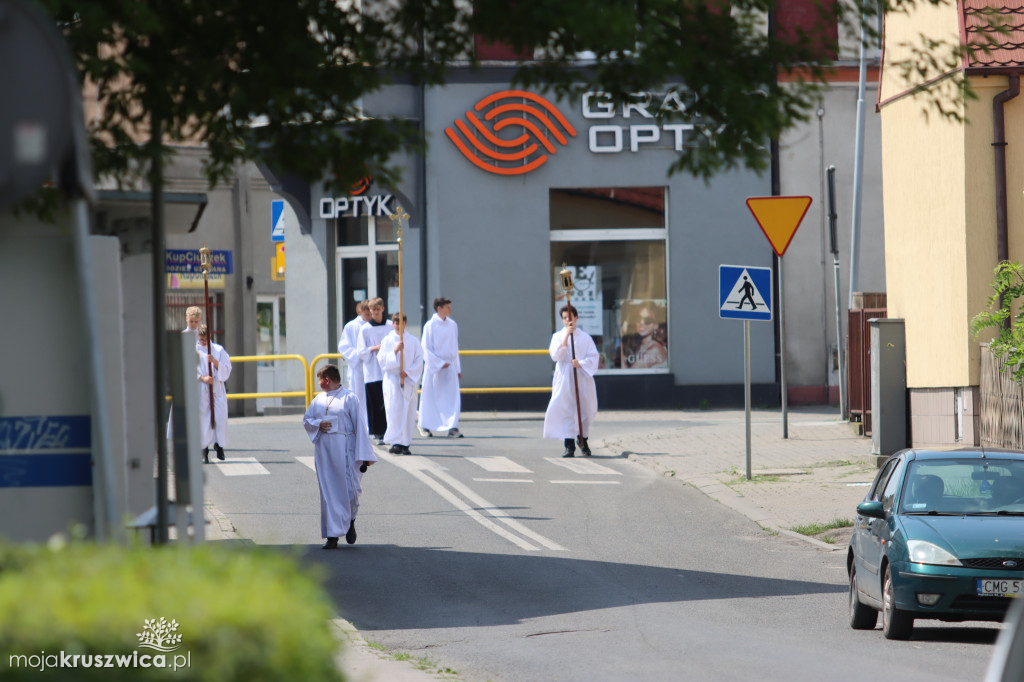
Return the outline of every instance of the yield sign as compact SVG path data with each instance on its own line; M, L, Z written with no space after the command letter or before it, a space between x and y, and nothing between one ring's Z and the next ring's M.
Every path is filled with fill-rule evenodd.
M751 197L746 199L746 204L771 244L776 254L781 257L788 247L811 203L812 199L808 196L772 196L770 197Z

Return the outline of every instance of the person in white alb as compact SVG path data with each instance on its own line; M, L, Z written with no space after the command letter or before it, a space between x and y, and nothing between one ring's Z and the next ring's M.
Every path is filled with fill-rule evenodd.
M406 317L395 314L392 318L393 330L382 340L377 358L383 374L383 393L387 417L387 429L382 440L393 446L388 451L392 454L411 454L409 447L416 425L417 390L423 367L423 356L419 341L406 331Z
M578 313L572 305L561 307L560 314L565 328L554 333L549 346L549 353L555 364L552 387L552 395L545 415L543 438L562 438L566 447L562 457L575 457L575 438L577 437L583 456L591 456L588 442L590 428L597 413L597 397L594 375L599 365L600 357L592 337L584 331L577 329ZM574 382L578 380L579 412L577 411L576 390ZM578 426L582 420L582 434ZM575 360L571 355L574 346Z
M223 448L227 443L227 422L228 414L225 382L229 379L232 367L229 355L223 347L209 340L209 332L206 324L199 327L196 349L199 356L197 369L200 397L200 422L204 462L209 463L209 446L214 446L218 460L225 460ZM211 407L209 385L213 385L213 403ZM213 411L215 427L211 426L211 408Z
M464 437L458 428L461 405L460 385L461 375L458 340L458 326L451 317L452 301L443 297L437 297L433 303L436 312L424 326L421 341L425 364L419 412L419 427L422 434L429 437L435 432L447 432L448 437L459 438Z
M359 301L356 306L357 316L344 325L342 333L337 346L338 353L342 355L348 367L349 381L349 388L355 395L364 410L366 405L362 362L358 354L358 348L359 332L364 325L369 322L372 316L366 301Z
M367 302L372 318L360 328L357 352L363 369L363 373L368 432L378 445L384 445L383 436L387 429L387 420L383 394L383 374L377 359L381 341L392 330L392 321L383 319L384 303L381 298L374 298Z
M363 408L353 393L341 385L340 371L333 365L326 365L316 372L322 392L318 394L310 404L303 418L303 426L314 446L314 460L320 493L321 535L327 540L324 549L337 549L339 537L344 535L348 544L355 544L357 537L354 523L359 507L362 475L377 459L367 438Z

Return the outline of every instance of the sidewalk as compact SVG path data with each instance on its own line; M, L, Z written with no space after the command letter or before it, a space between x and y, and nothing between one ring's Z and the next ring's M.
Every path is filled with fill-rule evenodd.
M628 435L605 437L601 454L621 455L697 488L714 499L743 514L765 528L804 539L824 549L845 550L847 532L831 533L836 542L829 544L792 532L793 528L840 519L853 520L856 508L876 473L870 439L856 435L852 425L839 419L837 408L816 406L788 409L788 438L783 439L781 410L753 410L751 417L751 481L746 480L745 414L743 410L691 410L668 413L678 420L679 427L643 429L642 423ZM605 413L604 420L619 419L632 413Z

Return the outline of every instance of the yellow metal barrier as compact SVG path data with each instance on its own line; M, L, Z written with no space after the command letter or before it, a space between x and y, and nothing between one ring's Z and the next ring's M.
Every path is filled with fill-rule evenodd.
M307 407L313 400L317 365L323 360L328 359L344 360L344 355L337 353L325 353L316 356L308 363L302 356L297 354L254 356L239 356L231 357L231 363L278 360L299 360L304 365L305 391L272 392L258 393L234 393L226 395L228 399L248 399L282 397L304 397ZM552 391L550 385L541 387L492 387L460 388L461 393L467 394L530 393L543 393ZM540 349L513 349L511 350L460 350L460 356L508 356L547 355L549 351Z
M307 407L311 399L311 389L307 362L303 356L295 354L285 354L281 355L247 356L234 356L230 358L232 364L244 362L279 360L299 360L304 366L304 375L305 391L253 393L239 393L227 394L227 399L244 399L286 397L302 397L306 399Z
M339 353L324 353L314 357L308 368L306 405L307 403L307 407L311 403L314 396L314 387L316 384L316 367L320 360L325 359L344 359L343 355Z

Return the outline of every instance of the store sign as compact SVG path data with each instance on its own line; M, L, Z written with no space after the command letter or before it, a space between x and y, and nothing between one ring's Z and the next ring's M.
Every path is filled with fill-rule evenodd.
M202 274L200 253L198 249L165 249L165 273L197 273ZM232 250L212 250L211 255L212 267L209 274L233 274L233 265Z
M446 136L467 160L483 170L500 175L524 175L542 166L563 147L569 145L577 130L554 104L540 95L521 90L504 90L482 98L466 115L445 129ZM706 144L711 135L707 129L694 123L658 122L666 114L678 115L686 112L685 92L671 90L665 93L635 93L629 102L616 105L606 93L588 92L582 94L580 102L582 116L589 124L586 137L589 151L596 154L638 152L646 148L671 148L677 151L696 144Z
M331 197L324 197L319 200L319 218L326 219L345 217L374 216L389 216L395 212L392 205L393 195L386 195Z

